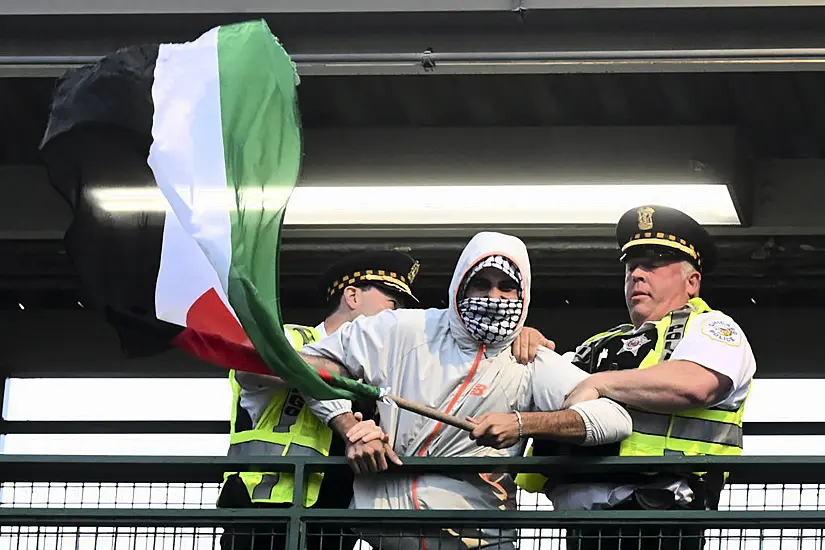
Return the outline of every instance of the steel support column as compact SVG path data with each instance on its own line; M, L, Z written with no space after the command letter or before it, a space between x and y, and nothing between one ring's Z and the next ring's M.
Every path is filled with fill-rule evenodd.
M0 373L0 427L4 424L7 411L8 395L8 379L4 374ZM0 451L0 455L4 454L5 435L5 429L0 428ZM3 486L0 482L0 502L3 502Z

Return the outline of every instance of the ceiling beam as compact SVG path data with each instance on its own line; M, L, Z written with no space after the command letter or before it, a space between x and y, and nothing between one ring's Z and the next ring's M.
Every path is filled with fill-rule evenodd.
M179 14L296 14L328 13L388 13L513 11L514 0L283 0L276 2L269 0L238 0L229 3L223 0L65 0L58 3L47 0L28 0L24 2L5 0L0 3L0 15L25 15L29 16L64 15L112 15L151 14L156 15Z
M821 72L825 67L825 48L785 48L780 49L720 50L550 51L536 52L516 51L510 52L490 51L460 52L423 50L418 51L373 53L295 53L291 55L301 76L460 75L515 74L687 73L784 72ZM95 55L0 55L0 78L40 78L59 77L68 70L97 62L105 53Z
M0 4L0 15L6 16L13 15L40 16L55 15L114 15L151 14L155 15L178 14L245 14L380 13L387 14L433 12L490 12L580 10L652 9L673 10L690 8L715 9L725 8L822 7L825 3L821 0L726 0L723 4L713 0L283 0L275 3L270 0L239 0L229 3L222 0L200 0L196 2L184 0L64 0L58 3L48 0L28 0L24 2L4 0Z
M262 16L291 53L302 75L472 74L650 72L821 71L825 13L820 2L742 2L684 1L673 3L683 9L672 9L671 3L648 0L531 1L525 0L419 0L328 0L273 2L250 0L236 2L171 0L97 1L68 0L61 2L0 2L0 52L0 77L51 77L132 44L190 41L212 27ZM781 7L756 9L751 6L768 4Z

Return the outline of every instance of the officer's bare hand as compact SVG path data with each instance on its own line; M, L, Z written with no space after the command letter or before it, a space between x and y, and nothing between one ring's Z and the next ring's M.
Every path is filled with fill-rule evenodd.
M470 435L470 439L475 441L480 446L485 446L500 449L508 448L519 442L519 430L518 417L513 413L485 413L477 418L468 417L468 420L477 425Z
M587 379L578 384L566 397L566 398L562 405L563 410L570 407L570 406L587 401L599 399L601 396L597 388L593 386L591 382Z
M525 365L534 361L540 346L553 350L555 349L555 343L543 336L543 334L536 329L529 327L523 327L512 346L512 353L518 362Z
M398 456L389 444L379 440L373 440L367 443L359 442L347 444L346 454L352 469L356 475L364 475L384 471L388 469L388 460L393 463L399 466L403 464Z
M368 443L375 440L379 440L385 443L389 442L389 438L377 424L372 420L362 421L360 413L356 413L356 418L360 421L349 429L346 433L346 439L348 443L354 443L359 442L364 443Z
M402 462L389 444L389 438L375 422L371 420L363 421L361 413L355 413L355 418L360 421L346 432L347 446L346 455L354 472L360 475L374 473L385 470L389 467L387 460L401 466Z

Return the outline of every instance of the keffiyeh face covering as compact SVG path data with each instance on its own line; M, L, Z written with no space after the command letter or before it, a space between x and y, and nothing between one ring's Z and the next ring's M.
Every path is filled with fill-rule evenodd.
M469 332L478 341L488 345L503 341L515 331L521 318L523 307L521 287L521 275L517 267L509 260L502 256L490 256L477 264L470 271L466 277L462 287L461 296L465 294L468 283L478 272L487 267L495 268L506 274L518 284L519 290L517 299L505 299L481 297L461 298L458 304L458 312Z

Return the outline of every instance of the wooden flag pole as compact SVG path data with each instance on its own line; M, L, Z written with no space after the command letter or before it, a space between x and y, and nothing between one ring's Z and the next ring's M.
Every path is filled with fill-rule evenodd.
M416 403L394 395L389 394L385 397L396 403L398 407L435 420L462 430L471 431L475 428L475 424L465 419L462 419L456 416L447 414L439 410Z
M392 394L388 394L381 397L392 401L400 408L443 423L459 429L472 432L476 425L466 419L462 419L456 416L447 414L437 409L420 404ZM322 368L316 370L320 377L328 384L332 386L353 391L349 384L338 377L333 376L330 372ZM369 387L375 392L377 388L363 384L356 383L357 385Z

